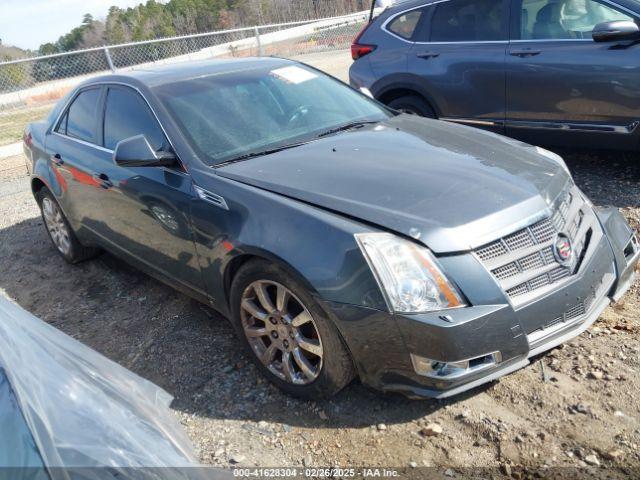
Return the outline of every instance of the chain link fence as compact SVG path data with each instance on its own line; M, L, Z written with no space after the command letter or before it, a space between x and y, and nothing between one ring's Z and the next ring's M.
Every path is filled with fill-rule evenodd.
M0 112L42 104L57 100L82 80L111 71L124 71L149 65L184 61L231 57L264 56L294 57L304 54L347 48L368 19L368 11L337 17L244 28L153 40L149 41L108 46L19 60L0 62Z

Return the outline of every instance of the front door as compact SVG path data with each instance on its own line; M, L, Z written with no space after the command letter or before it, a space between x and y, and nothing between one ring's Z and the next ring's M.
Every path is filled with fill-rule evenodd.
M504 0L446 0L426 7L416 40L409 55L408 70L421 78L422 83L436 108L439 118L475 125L502 132L505 103L505 81L504 74L508 19L509 2Z
M592 0L515 0L512 15L511 39L507 57L507 134L536 143L566 143L573 138L576 145L589 145L615 138L615 143L634 141L632 132L640 118L640 47L634 42L609 42L595 43L590 34L597 23L616 20L635 20L630 13L609 3Z
M95 175L104 183L100 213L90 227L113 247L129 256L134 260L187 287L204 292L204 287L192 237L189 209L192 193L191 177L177 164L175 168L157 167L122 167L115 164L111 158L118 142L142 133L156 151L171 149L161 128L146 102L136 90L126 86L110 85L107 89L104 102L104 120L100 131L105 154L109 159Z

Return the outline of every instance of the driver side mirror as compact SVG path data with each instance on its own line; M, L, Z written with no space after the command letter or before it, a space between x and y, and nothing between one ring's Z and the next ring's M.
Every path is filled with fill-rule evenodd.
M639 38L640 29L636 23L628 20L621 21L603 22L596 25L592 32L592 37L595 42L603 42L627 40L631 40Z
M122 140L117 144L113 154L113 159L116 164L123 167L158 166L172 166L176 164L177 159L172 153L166 152L156 152L151 146L145 136L141 134Z

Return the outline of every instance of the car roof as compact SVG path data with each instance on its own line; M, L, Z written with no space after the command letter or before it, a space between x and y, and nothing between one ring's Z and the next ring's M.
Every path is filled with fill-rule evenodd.
M168 83L172 83L192 78L225 73L238 72L260 68L275 68L297 63L291 60L273 57L247 57L243 58L217 59L184 62L156 65L148 65L93 78L83 83L83 86L99 83L112 82L123 82L140 83L148 87L152 87Z

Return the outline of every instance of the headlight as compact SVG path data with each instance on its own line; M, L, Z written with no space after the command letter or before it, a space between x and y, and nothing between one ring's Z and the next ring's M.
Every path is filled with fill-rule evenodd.
M572 178L571 173L566 164L566 163L561 156L555 153L538 146L535 147L537 153L546 157L559 164L563 168L570 178Z
M384 293L391 309L396 312L411 313L424 312L466 306L456 287L449 282L438 266L436 260L429 250L403 238L387 233L366 233L354 235Z

